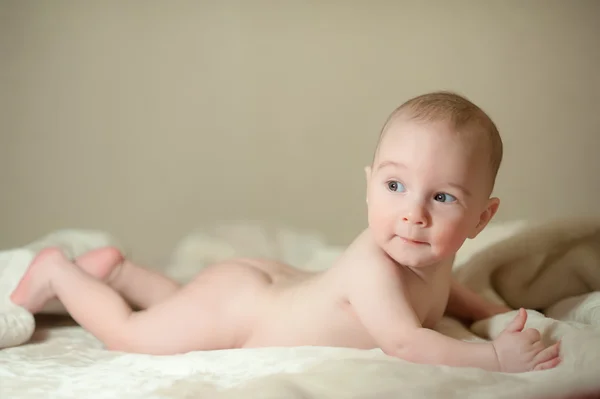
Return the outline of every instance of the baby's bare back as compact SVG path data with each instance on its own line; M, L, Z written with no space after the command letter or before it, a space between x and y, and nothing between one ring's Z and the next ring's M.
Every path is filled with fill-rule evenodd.
M335 281L337 270L321 272L308 272L276 261L259 259L233 259L212 265L201 271L186 288L198 302L197 317L205 317L207 330L197 333L206 337L204 349L264 347L269 346L346 346L364 348L374 348L374 342L362 328L345 298L339 281Z
M277 346L330 346L369 349L378 347L377 343L362 324L349 299L349 287L362 284L361 273L382 273L389 265L380 264L375 258L370 263L364 255L357 258L352 252L361 250L360 246L354 245L329 269L322 272L308 272L276 261L256 259L235 259L211 266L201 272L190 285L196 292L199 304L211 304L210 312L217 312L218 317L206 317L212 324L213 337L208 341L219 340L217 347L243 348ZM426 327L432 327L442 315L446 304L449 282L445 275L436 274L426 278L414 276L399 269L396 275L407 283L407 298L414 306L417 316ZM386 287L367 287L359 295L373 295L375 291ZM372 308L373 313L379 312L377 308Z

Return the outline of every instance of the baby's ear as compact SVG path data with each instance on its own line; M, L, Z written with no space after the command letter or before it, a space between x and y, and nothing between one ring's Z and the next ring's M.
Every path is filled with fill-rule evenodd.
M470 239L474 239L488 224L492 219L498 210L500 203L500 199L495 197L489 199L486 207L482 213L480 214L479 221L469 236Z
M371 172L371 166L366 166L364 169L365 171L367 182L370 180Z
M371 166L367 166L364 168L366 179L366 183L367 191L368 193L370 179L371 175ZM366 202L368 205L368 196L367 194Z

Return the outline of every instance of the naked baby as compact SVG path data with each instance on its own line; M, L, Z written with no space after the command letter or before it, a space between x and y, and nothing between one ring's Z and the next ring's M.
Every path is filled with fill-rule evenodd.
M500 336L491 342L468 343L442 335L432 329L445 312L467 320L477 320L511 309L489 303L452 279L452 266L455 254L466 239L473 239L482 231L497 211L500 202L491 196L502 155L502 143L494 123L481 109L465 98L452 93L436 92L413 98L394 111L384 125L371 165L366 168L368 225L329 269L321 272L307 272L271 260L253 259L231 259L205 268L188 284L181 286L164 276L128 261L114 248L99 248L70 261L57 248L47 248L38 254L11 297L13 302L33 312L39 311L48 300L57 297L76 321L111 350L160 355L183 353L190 351L273 346L332 346L364 349L381 348L384 353L412 362L478 368L494 371L517 372L552 368L560 364L559 344L544 346L536 329L524 329L527 314L522 309Z

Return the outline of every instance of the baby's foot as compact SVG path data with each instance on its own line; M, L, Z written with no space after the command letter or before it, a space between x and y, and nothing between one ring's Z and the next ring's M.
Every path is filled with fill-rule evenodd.
M50 283L51 274L61 265L69 262L61 251L56 248L45 248L39 252L33 260L16 288L11 295L10 298L15 304L25 308L32 313L36 313L41 310L48 301L55 296Z
M78 257L74 261L74 263L86 272L97 279L110 284L114 280L118 273L124 260L124 257L119 249L114 247L104 247L102 248L94 249Z

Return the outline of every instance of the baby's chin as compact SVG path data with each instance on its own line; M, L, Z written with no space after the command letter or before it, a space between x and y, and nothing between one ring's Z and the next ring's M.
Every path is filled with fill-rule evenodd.
M417 260L411 259L400 259L392 258L397 264L401 266L415 269L424 268L430 267L440 263L438 260L422 259Z
M388 256L390 258L399 265L412 268L422 268L434 266L446 262L449 256L445 256L436 252L432 246L428 245L421 248L408 248L403 245L388 245L384 248L382 248Z
M412 252L401 248L393 248L385 249L384 250L388 256L396 263L402 266L412 268L423 268L431 266L439 263L443 260L437 257L431 254L419 253L409 253Z

